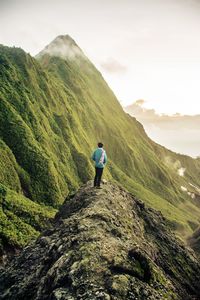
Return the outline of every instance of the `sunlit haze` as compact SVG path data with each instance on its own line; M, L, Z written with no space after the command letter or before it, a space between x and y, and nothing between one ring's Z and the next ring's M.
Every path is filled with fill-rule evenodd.
M195 157L200 156L200 114L196 115L185 115L175 114L171 116L164 114L160 115L156 113L154 109L148 109L144 107L145 102L143 100L139 100L134 103L126 107L125 106L125 111L136 118L140 122L142 123L149 137L158 143L176 152L186 154Z
M102 73L123 106L130 104L139 99L145 99L145 108L153 108L160 113L172 114L178 112L182 114L200 114L200 33L200 1L194 0L118 0L100 1L88 0L80 1L76 0L68 1L37 0L33 1L23 0L0 0L0 43L11 46L19 46L34 56L58 35L63 34L69 34L77 43Z

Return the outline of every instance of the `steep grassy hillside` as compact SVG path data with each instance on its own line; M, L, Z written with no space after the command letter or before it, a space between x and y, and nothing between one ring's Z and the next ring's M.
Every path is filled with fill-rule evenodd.
M4 256L7 260L7 257L12 255L20 248L29 243L32 239L37 237L41 231L43 229L50 225L50 220L54 217L56 210L51 207L44 206L32 201L20 193L16 193L15 191L11 190L0 184L0 264L4 262Z
M15 198L7 197L13 215L21 217L22 206L18 206L18 216L13 208L17 194L29 211L29 203L37 203L37 211L41 208L43 213L39 217L38 223L42 226L43 217L53 213L49 206L57 208L68 194L74 192L80 184L92 178L94 173L92 163L90 159L91 153L99 140L103 141L109 158L109 162L105 171L105 177L109 180L115 180L153 207L162 211L169 220L171 225L182 235L188 235L198 226L200 209L195 201L185 192L181 190L181 186L189 187L189 182L197 186L200 170L200 161L176 154L152 142L147 136L141 124L124 112L112 91L109 88L101 75L69 36L60 36L54 41L37 56L37 60L18 48L0 47L0 153L0 183L9 191L15 192ZM27 229L27 238L35 235L36 225L28 219L23 219L27 226L31 226L32 234ZM0 227L2 240L9 243L10 237L4 229L5 223ZM178 175L177 170L182 167L186 169L184 177ZM31 219L37 213L30 208ZM15 230L17 235L21 233L21 229L16 226ZM7 215L8 220L13 224L13 219Z

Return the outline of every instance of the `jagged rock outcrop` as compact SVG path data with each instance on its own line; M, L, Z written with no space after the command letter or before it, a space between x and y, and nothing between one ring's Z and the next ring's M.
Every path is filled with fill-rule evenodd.
M200 227L196 229L193 234L188 240L188 243L191 248L195 251L198 256L200 256Z
M200 266L192 252L186 249L182 243L178 241L168 227L167 223L160 213L145 207L144 203L134 197L118 186L108 183L103 185L101 190L93 189L90 182L85 185L72 197L67 199L57 215L51 229L47 230L32 244L26 247L21 254L10 262L6 269L1 271L0 278L0 299L12 300L21 299L49 300L102 299L108 300L125 299L200 299L199 283L200 279Z

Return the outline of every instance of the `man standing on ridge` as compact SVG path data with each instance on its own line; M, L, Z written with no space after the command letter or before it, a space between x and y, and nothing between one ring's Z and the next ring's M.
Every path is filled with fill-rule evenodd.
M107 161L107 156L105 150L103 149L103 145L100 141L98 144L98 148L96 149L92 155L92 158L95 162L95 174L94 183L94 187L100 188L101 179L103 172L104 167Z

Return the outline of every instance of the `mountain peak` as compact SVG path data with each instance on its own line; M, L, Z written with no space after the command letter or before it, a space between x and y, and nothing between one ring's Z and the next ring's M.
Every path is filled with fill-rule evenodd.
M84 55L82 51L78 46L74 40L68 35L59 35L38 54L37 53L36 58L40 58L46 54L52 56L60 57L64 59L73 59L77 57L83 57Z
M78 46L74 40L70 35L66 34L67 35L60 35L55 38L49 45L49 46L55 44L57 45L58 43L65 44L70 44L78 47Z

